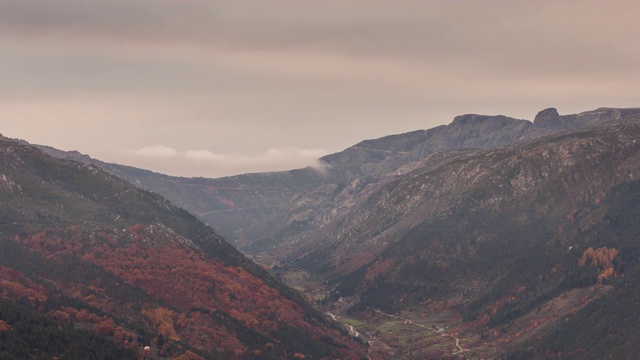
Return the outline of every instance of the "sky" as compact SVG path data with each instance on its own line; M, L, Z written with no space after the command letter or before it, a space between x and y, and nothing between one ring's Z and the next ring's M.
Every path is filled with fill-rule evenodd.
M538 111L553 106L563 115L605 107L640 107L640 1L487 0L197 0L0 0L0 132L4 136L81 152L102 160L130 165L172 175L213 177L314 166L320 156L342 150L363 140L451 123L454 116L469 113L503 115L532 120Z

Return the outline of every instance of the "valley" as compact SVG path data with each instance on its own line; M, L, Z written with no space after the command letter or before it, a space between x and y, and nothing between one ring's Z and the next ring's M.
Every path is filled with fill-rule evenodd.
M464 299L462 295L451 297L445 301L429 300L417 305L392 314L373 307L356 314L351 313L347 310L358 301L357 297L341 298L332 302L321 301L331 294L327 287L319 280L302 271L295 271L283 275L285 282L305 294L330 316L333 320L342 324L353 336L357 336L369 344L369 359L437 359L446 358L487 359L502 358L505 353L540 339L553 327L558 326L594 300L599 299L614 288L609 285L594 285L584 288L570 290L546 302L505 328L490 330L486 325L488 317L474 321L465 321L458 310ZM498 307L502 305L499 300L494 306Z
M183 207L217 231L206 236L220 239L218 231L258 266L229 249L224 251L255 273L274 278L265 282L294 298L296 303L311 314L307 324L330 323L347 344L336 347L354 350L348 356L374 359L496 359L565 358L598 359L615 353L616 358L631 359L640 346L632 330L638 312L632 304L640 300L640 253L637 245L640 190L640 109L603 108L574 115L559 115L555 109L543 109L533 121L472 114L457 116L450 125L365 141L323 159L323 170L308 168L282 172L250 174L217 179L178 178L92 159L82 154L39 147L49 155L105 170L143 189L159 193L171 201L164 208ZM193 303L230 309L237 300L251 313L251 294L232 290L233 286L225 286L234 296ZM127 222L137 212L103 210L101 225ZM121 188L97 197L100 201L130 201L140 190ZM159 292L168 299L187 306L180 294ZM234 313L231 317L256 326L251 317ZM15 216L4 224L21 224ZM56 203L53 209L61 215L63 206ZM334 351L308 344L315 351ZM175 323L188 324L175 313ZM201 275L182 269L196 280ZM96 258L94 265L109 266ZM196 246L211 246L201 239ZM289 292L283 283L298 291ZM115 272L124 279L129 275Z
M0 0L0 360L640 360L640 91L640 1L482 1L410 0L270 1L171 0Z
M309 295L323 308L370 341L372 358L438 358L451 356L469 358L529 358L535 354L579 353L581 346L608 352L612 348L595 343L571 345L577 330L565 331L564 342L550 347L550 336L568 324L589 316L591 310L580 312L592 303L611 302L622 286L630 286L635 280L618 278L617 264L636 265L633 235L620 235L624 226L610 221L628 216L630 203L623 205L615 195L622 184L635 184L638 180L638 117L632 113L624 121L562 132L536 140L521 141L493 150L464 149L434 154L381 175L365 175L338 186L321 186L291 200L286 216L273 220L272 225L283 230L270 232L271 247L247 247L263 262L282 275L286 282ZM593 260L591 250L614 260ZM620 257L622 244L631 251ZM597 326L584 332L599 333ZM591 260L593 268L584 268Z

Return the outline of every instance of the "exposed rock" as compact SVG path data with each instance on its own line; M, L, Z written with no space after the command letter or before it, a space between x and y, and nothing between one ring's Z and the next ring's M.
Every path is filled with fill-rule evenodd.
M561 118L556 108L547 108L547 109L540 111L535 117L533 124L537 127L552 129L559 129L564 128L561 121Z
M4 174L0 174L0 191L5 192L13 192L15 189L20 190L20 186L15 183L12 179Z

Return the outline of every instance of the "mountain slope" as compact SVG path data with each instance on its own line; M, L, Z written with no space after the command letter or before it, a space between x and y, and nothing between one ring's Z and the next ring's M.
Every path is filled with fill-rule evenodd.
M351 211L354 204L362 203L374 189L387 183L390 179L399 178L412 171L415 167L426 166L435 166L438 162L457 151L468 149L495 149L517 142L524 142L559 132L554 124L559 123L568 124L577 129L594 124L605 123L632 114L640 113L640 109L600 109L575 115L559 116L555 109L548 109L541 112L534 123L498 116L465 115L457 117L451 124L425 131L410 133L406 136L397 135L364 142L333 156L328 160L356 164L361 171L359 176L328 179L324 185L311 189L292 198L289 204L273 214L271 218L256 222L247 233L252 234L262 234L262 238L255 238L252 244L241 248L244 252L262 255L266 263L286 257L287 253L294 253L299 256L305 251L310 251L315 245L306 250L298 250L296 245L329 222L336 220L343 214ZM398 149L403 150L403 155L390 156L377 162L357 163L364 148L385 150ZM543 121L550 113L557 115L551 120ZM420 161L428 161L428 165L421 165ZM383 218L383 224L392 220ZM372 161L369 157L364 161ZM366 212L367 208L360 210Z
M90 164L54 159L36 148L15 140L0 137L0 296L13 300L24 309L34 310L73 328L92 330L134 351L147 344L157 356L189 356L249 358L336 357L357 358L366 353L363 345L352 340L315 310L296 292L285 286L263 269L247 259L210 229L185 211L172 205L159 196L140 189ZM3 336L10 335L19 328L11 324L2 313L1 319L9 325Z
M299 238L280 253L285 268L301 268L329 282L334 290L329 302L342 298L352 316L370 321L374 310L394 314L421 311L449 311L456 320L450 323L468 340L464 347L495 356L513 351L527 359L547 350L577 354L578 358L597 358L615 349L621 358L633 358L637 335L632 335L633 323L626 319L630 299L637 299L640 293L638 278L640 255L637 242L640 230L633 220L640 210L638 200L640 185L640 116L634 115L606 125L567 132L554 136L508 146L498 150L470 150L433 156L373 186L351 207ZM593 340L611 332L625 335L607 340ZM563 342L546 336L555 327ZM588 321L593 325L587 329L580 328ZM565 325L557 319L573 319ZM487 350L499 345L499 353ZM618 320L622 328L612 328Z
M174 177L128 166L106 163L75 151L66 152L47 146L37 147L54 157L82 162L95 165L137 186L160 194L177 206L183 207L214 228L227 239L232 242L242 244L245 237L242 231L258 219L268 218L275 212L286 205L292 197L308 189L321 185L324 180L323 173L317 169L309 168L280 172L241 175L216 179Z
M614 136L607 132L619 131L614 127L604 127L597 130L590 129L583 132L568 133L557 137L508 147L494 151L471 150L460 152L446 153L428 158L408 169L402 169L378 184L342 215L316 229L307 237L298 238L299 241L323 244L337 254L352 253L362 253L365 247L370 256L376 256L375 248L363 240L382 245L382 249L402 236L397 229L411 229L419 222L456 216L463 204L471 211L494 207L505 206L511 200L513 208L531 201L532 194L539 197L542 191L554 201L562 200L550 194L556 187L567 188L579 185L587 188L577 187L582 193L574 195L576 199L594 197L620 181L634 178L633 164L626 163L630 150L617 149L613 146L633 146L634 136L618 139L600 139L595 136ZM622 168L613 168L614 163L601 159L613 156L612 151L621 151L616 154ZM588 181L597 183L577 183L577 179L566 179L562 177L576 176L576 171ZM583 174L584 168L597 161L594 174ZM349 250L335 245L344 241ZM630 125L623 125L631 131L636 129ZM550 209L558 210L557 206L545 205ZM536 189L540 185L551 189ZM592 133L594 138L586 140Z

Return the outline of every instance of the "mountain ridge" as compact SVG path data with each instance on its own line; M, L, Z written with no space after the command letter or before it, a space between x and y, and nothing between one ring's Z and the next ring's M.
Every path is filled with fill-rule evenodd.
M376 178L436 153L444 151L471 148L496 148L518 140L540 137L560 130L553 127L537 126L532 121L515 119L500 115L495 116L468 114L456 117L452 123L429 129L365 140L340 152L322 157L320 161L325 164L322 171L308 168L268 173L247 174L214 179L173 177L122 165L105 163L75 152L66 152L44 146L40 148L53 156L93 163L136 185L161 194L178 206L185 208L213 227L227 239L242 248L260 239L260 234L252 228L270 227L269 220L278 216L278 210L286 207L296 196L329 183L344 185L357 178ZM624 115L640 112L640 108L599 108L595 110L560 117L566 123L572 123L571 128L590 126L596 123L620 118ZM468 126L475 121L479 126Z

